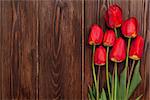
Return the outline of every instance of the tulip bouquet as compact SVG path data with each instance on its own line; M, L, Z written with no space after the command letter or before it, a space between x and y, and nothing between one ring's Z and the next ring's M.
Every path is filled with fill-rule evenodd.
M136 18L135 17L131 17L123 22L122 17L122 12L121 8L117 5L110 5L106 12L104 18L109 29L107 29L104 33L102 27L96 24L92 24L89 36L89 41L88 39L89 44L93 46L92 65L93 80L93 84L91 87L89 84L89 89L88 96L90 100L126 100L130 99L131 96L141 81L142 80L140 74L139 67L140 69L140 60L142 56L144 44L144 40L142 36L138 35L138 23ZM100 75L100 69L102 66L106 66L106 83L107 88L104 88L100 89L99 87ZM121 62L124 62L123 71L118 75L117 65ZM114 64L113 73L109 72L109 61L113 62ZM128 61L129 63L129 57L132 61L132 66L129 66ZM137 100L138 100L142 97L142 93L141 95L137 97ZM121 30L120 34L116 31L120 28ZM95 67L98 67L98 70L96 74ZM129 72L129 74L127 77L127 72Z

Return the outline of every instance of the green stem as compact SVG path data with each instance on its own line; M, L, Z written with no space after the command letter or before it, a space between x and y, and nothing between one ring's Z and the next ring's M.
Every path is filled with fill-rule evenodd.
M99 100L99 85L100 73L100 68L101 66L99 64L98 68L97 81L97 100Z
M111 100L114 100L114 75L115 69L113 69L112 82L111 92L112 92Z
M125 68L129 67L128 66L128 61L129 51L131 39L130 37L128 40L127 51L127 55L126 53L127 57L126 55L126 61Z
M129 47L130 48L130 42L131 42L131 38L128 39L128 45L127 44L126 63L125 63L125 87L126 87L126 80L127 80L127 68L128 68ZM125 92L126 93L126 92ZM127 94L126 95L127 95ZM127 98L126 98L127 99Z
M117 62L115 62L115 87L114 91L115 89L114 96L114 100L118 99L116 98L117 94Z
M133 60L132 66L130 72L128 81L127 88L126 96L128 100L128 92L130 84L131 78L133 71L135 63L135 60Z
M96 85L96 76L94 64L94 57L95 49L95 45L93 45L93 49L92 62L92 68L94 81L95 87Z
M94 81L95 86L96 90L98 90L97 86L96 75L94 63L94 57L95 49L95 45L93 45L93 49L92 60L92 68ZM97 94L98 94L98 93L97 92ZM98 97L97 96L97 98L98 98Z
M115 28L114 28L115 34L118 39L117 29Z
M128 39L127 54L126 53L127 56L126 57L125 70L125 79L124 77L125 81L125 87L126 89L127 76L128 63L129 57L129 52L131 40L131 38ZM126 90L125 93L127 93ZM127 96L127 94L125 95ZM127 97L125 98L127 99Z
M109 79L108 72L109 74L108 69L108 59L109 47L107 47L107 51L106 60L106 76L107 82L107 86L109 97L110 100L111 100L110 90Z

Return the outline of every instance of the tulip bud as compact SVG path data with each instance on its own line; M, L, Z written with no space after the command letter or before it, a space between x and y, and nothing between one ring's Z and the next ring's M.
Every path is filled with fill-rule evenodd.
M103 42L104 46L113 46L115 42L115 38L116 40L115 34L113 30L107 30L104 35L104 37Z
M129 58L136 60L137 60L141 59L143 51L144 44L144 40L142 36L138 36L132 41L129 53Z
M89 44L92 45L97 45L101 44L103 37L103 31L101 27L96 24L95 24L93 25L92 25L89 37Z
M121 31L122 29L122 33L125 37L132 38L133 38L137 36L138 28L138 23L136 18L134 17L132 17L128 19L122 24Z
M122 39L124 38L119 37L121 38L119 38L116 40L114 45L111 51L110 52L110 59L115 62L123 62L121 61L125 60L126 56L126 45L124 40Z
M121 8L117 5L111 5L106 12L104 17L107 24L110 28L116 28L121 26L122 20L122 12Z
M106 49L102 46L98 46L100 47L96 48L94 56L94 63L97 65L105 65L106 61Z

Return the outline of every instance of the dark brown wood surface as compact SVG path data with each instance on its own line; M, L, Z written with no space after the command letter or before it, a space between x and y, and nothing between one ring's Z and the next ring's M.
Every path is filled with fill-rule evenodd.
M32 99L36 98L36 73L37 75L36 67L37 69L36 63L37 59L36 54L37 48L36 44L37 40L37 26L36 19L37 15L36 10L36 2L7 2L1 1L1 25L0 23L1 29L1 43L1 80L1 98L5 100L8 99L12 98L17 99Z
M58 1L53 0L44 2L38 2L39 4L39 99L58 99L68 99L66 100L75 99L81 99L81 68L81 17L81 7L82 7L80 2L69 2L65 0L63 1Z
M150 23L150 0L126 0L77 0L79 1L71 0L32 0L24 1L26 0L18 1L0 0L0 100L8 100L12 99L19 100L39 100L63 99L66 100L87 100L87 95L88 85L92 83L91 61L92 49L88 44L88 38L90 26L94 23L96 23L102 26L104 30L106 29L105 24L103 17L104 13L110 4L116 3L122 8L124 21L129 17L134 16L138 19L140 27L139 34L143 36L145 40L145 45L144 52L141 65L141 69L142 81L141 83L132 97L133 99L142 93L144 94L142 100L149 100L150 88L149 84L150 66ZM104 86L105 78L105 67L101 67L101 74L100 87ZM123 68L119 68L120 71ZM112 63L109 64L112 66Z

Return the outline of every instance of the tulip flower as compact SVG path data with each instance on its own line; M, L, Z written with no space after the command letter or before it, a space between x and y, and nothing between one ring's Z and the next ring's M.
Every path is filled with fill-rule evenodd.
M98 45L102 43L103 35L103 31L101 27L99 25L95 24L93 25L92 25L89 37L89 41L88 39L90 45Z
M131 38L135 38L137 36L138 28L138 23L136 18L134 17L132 17L128 19L122 24L121 31L122 29L122 34L126 37Z
M129 87L131 79L131 78L133 71L135 63L135 60L137 60L141 59L143 51L144 44L144 40L143 37L138 35L132 42L131 45L129 53L129 58L133 59L133 61L129 76L129 80L127 85L127 89L126 98L128 98Z
M111 98L115 100L117 99L117 91L116 93L117 89L117 76L118 78L117 69L117 63L120 62L124 61L126 57L126 46L125 42L123 38L119 37L120 38L117 38L114 45L113 46L112 50L110 52L110 58L114 63L115 61L114 66L115 78L113 73L113 76L112 76L115 80L112 81L112 91L113 93L114 90L114 94L112 93L112 96ZM113 86L114 86L114 88L113 90ZM114 85L113 84L114 84L116 85Z
M95 51L94 57L94 61L95 65L99 65L100 66L105 65L106 61L106 50L103 46L99 46Z
M125 69L124 70L125 75L123 75L124 77L123 81L124 80L123 84L124 83L125 83L124 87L123 88L124 91L126 87L125 86L126 86L127 74L128 61L129 55L129 50L130 46L131 38L135 38L137 36L138 28L138 23L136 18L132 17L128 19L122 24L121 31L122 29L122 34L126 37L128 37L127 54L126 57ZM126 92L125 90L124 92Z
M112 94L112 99L116 100L117 94L116 90L117 92L117 79L118 75L117 74L117 62L121 62L125 60L126 56L126 46L125 42L123 38L119 37L115 42L115 44L113 46L112 50L110 52L110 58L114 63L115 61L114 66L115 76L114 80L115 78L115 83L113 80L112 84L116 84L114 86L114 98L113 96L113 92ZM113 76L114 78L114 73ZM113 87L112 90L113 91Z
M96 75L94 64L94 59L95 49L95 45L100 45L102 42L103 36L103 32L102 28L98 25L97 24L93 24L91 27L90 33L89 37L88 42L90 45L93 45L93 50L92 63L92 67L94 82L95 86L97 93L96 91L97 97L96 95L97 100L99 99L99 93L98 88L99 88L97 84Z
M103 42L104 46L113 46L115 42L115 37L116 39L115 34L113 30L107 30L104 35L104 37Z
M97 87L96 92L97 90L97 97L96 95L97 99L98 100L99 100L99 89L98 91L99 87L99 80L100 70L100 66L101 66L104 65L105 65L106 61L106 51L104 47L102 46L98 46L100 47L96 48L94 55L94 61L95 65L98 65L99 67L98 68L97 81Z
M122 22L122 12L121 8L117 5L112 5L110 6L109 6L108 10L106 12L104 17L107 25L111 28L116 28L121 26Z
M131 45L129 53L129 58L134 59L132 60L137 60L141 59L143 51L144 44L144 40L143 37L138 35L132 42Z
M115 34L113 30L107 30L104 35L103 42L104 46L107 46L107 50L106 53L107 51L106 56L106 73L107 85L109 97L110 100L111 98L110 93L110 89L109 82L110 84L109 79L108 72L109 74L108 69L108 59L109 47L113 46L115 42L116 36L115 38Z
M119 37L121 38L119 38L116 40L114 45L110 53L110 59L114 62L121 62L125 60L126 54L126 45L124 40L122 39L124 38Z

